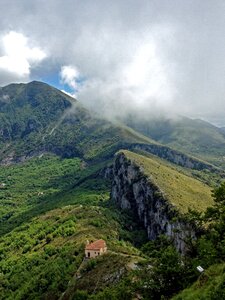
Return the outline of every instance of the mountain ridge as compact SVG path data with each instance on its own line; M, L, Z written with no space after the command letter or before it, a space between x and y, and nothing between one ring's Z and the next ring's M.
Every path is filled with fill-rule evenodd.
M33 81L27 84L12 84L5 87L1 88L0 101L0 124L1 128L0 137L0 144L2 148L0 152L0 158L3 164L9 164L15 162L23 161L31 157L41 155L45 153L52 152L63 157L68 157L79 156L89 160L104 156L108 158L121 148L132 148L135 144L144 147L144 144L153 145L148 147L154 154L161 153L163 146L165 153L176 152L169 147L165 146L154 140L122 124L118 125L101 118L95 114L90 112L86 109L75 99L47 84L37 81ZM210 165L204 162L203 167L211 169ZM9 99L4 100L8 94ZM167 158L167 154L163 155Z
M127 125L162 144L196 157L209 162L218 166L225 166L225 138L224 131L212 124L199 119L193 119L179 116L181 117L168 118L170 117L152 118L127 118L125 121Z

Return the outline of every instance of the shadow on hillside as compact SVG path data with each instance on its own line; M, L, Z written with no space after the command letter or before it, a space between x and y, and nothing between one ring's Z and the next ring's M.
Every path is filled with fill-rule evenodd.
M45 213L54 209L60 208L69 205L97 205L101 202L106 199L106 195L108 195L110 186L108 180L101 178L99 174L100 169L91 173L86 176L81 177L74 183L68 186L63 190L59 192L54 193L50 195L42 195L39 197L37 202L33 204L33 207L23 212L13 216L9 219L1 224L0 233L1 236L8 233L17 227L24 223L28 222L33 218ZM66 179L62 176L54 179L54 181L51 181L52 186L58 186L56 184ZM49 186L49 182L46 184Z

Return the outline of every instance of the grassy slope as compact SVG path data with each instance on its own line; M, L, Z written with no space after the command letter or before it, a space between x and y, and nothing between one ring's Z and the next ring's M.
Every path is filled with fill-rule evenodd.
M202 300L211 300L224 299L225 295L224 293L225 275L225 264L221 264L217 265L213 265L202 274L200 275L198 280L189 288L184 290L172 299L175 300L191 300L195 299Z
M203 211L209 206L213 204L213 201L211 195L211 189L207 185L196 179L190 177L180 172L174 167L170 165L159 159L156 160L151 158L128 151L123 151L127 157L133 161L142 168L143 172L153 180L153 181L160 189L166 196L170 202L174 205L182 212L187 212L188 208L195 209L199 211Z
M160 158L148 152L141 150L135 150L134 152L136 153L150 158L157 162L162 163L173 169L175 168L178 172L188 176L188 177L192 177L204 183L208 186L212 187L212 189L219 186L221 183L221 179L222 181L221 175L216 173L213 173L206 169L202 170L198 170L182 167L173 163L168 161L168 160Z

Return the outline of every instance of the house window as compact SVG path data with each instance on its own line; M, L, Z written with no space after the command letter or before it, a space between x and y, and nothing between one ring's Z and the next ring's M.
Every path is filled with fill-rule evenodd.
M90 257L90 252L88 252L88 257Z

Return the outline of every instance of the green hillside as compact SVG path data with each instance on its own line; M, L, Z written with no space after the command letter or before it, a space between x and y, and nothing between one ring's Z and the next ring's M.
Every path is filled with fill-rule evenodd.
M211 195L211 188L205 184L200 181L196 179L186 175L180 172L174 167L167 164L163 161L158 158L156 159L148 157L135 153L129 151L123 150L123 152L126 156L129 159L139 166L140 166L143 171L160 189L165 195L168 200L177 208L182 212L187 212L189 208L194 209L198 211L204 211L207 207L212 205L213 201Z
M160 144L162 142L172 146L172 140L165 140L170 134L158 137L141 130L142 134L129 127L122 124L110 122L85 109L74 99L47 84L35 81L27 84L12 84L0 89L0 280L0 299L31 300L35 299L57 300L108 300L141 299L145 300L168 299L192 284L199 277L195 267L201 262L206 268L213 264L220 264L224 254L224 226L214 227L215 219L201 219L199 212L204 212L207 207L214 204L209 185L216 186L221 182L222 170ZM154 241L148 241L145 230L129 211L119 211L110 198L113 156L118 151L123 151L128 158L136 163L141 169L160 189L171 203L182 213L187 213L189 207L197 211L191 219L198 224L209 223L213 230L204 233L202 237L191 242L191 250L187 257L183 257L174 249L172 241L161 235ZM197 138L190 143L185 140L195 135L183 129L175 134L176 138L174 144L176 148L217 163L221 166L215 148L222 152L222 133L215 135L216 144L212 148L212 139L206 139L205 156L202 155L204 147L197 151ZM105 240L109 249L107 254L96 259L83 262L85 242L101 238ZM209 270L208 276L220 284L223 268L219 266ZM209 126L205 135L210 136L214 134L214 129ZM191 289L201 288L197 282ZM170 126L163 125L164 130L171 130ZM162 128L156 122L155 130ZM194 295L200 292L190 290ZM120 149L131 149L135 152Z
M225 166L225 138L224 131L217 127L205 121L196 119L192 119L184 117L179 117L172 119L161 118L157 119L148 119L144 118L142 119L138 118L131 118L126 121L127 124L136 130L153 139L161 143L197 157L219 166Z
M101 238L105 239L110 250L116 252L115 256L119 259L121 267L129 263L130 259L119 254L124 253L136 255L139 253L129 242L121 241L118 238L122 229L121 223L106 209L100 207L94 206L69 205L62 208L53 210L38 217L32 219L18 227L3 238L0 238L0 251L2 259L0 264L1 274L5 276L1 280L0 287L1 299L43 299L58 299L67 288L68 283L76 272L83 259L86 240L95 240ZM112 268L115 260L109 259L108 273L112 272ZM96 284L96 277L93 278ZM85 281L85 275L82 280Z
M81 106L76 100L56 89L46 84L35 81L27 84L14 84L4 87L0 91L0 147L0 159L2 158L4 163L7 164L13 161L23 160L41 153L50 152L63 157L73 157L77 156L89 159L112 156L116 149L118 150L121 144L140 143L155 143L146 137L125 126L118 126L108 121L101 119Z
M87 166L79 158L67 159L61 159L55 156L49 155L38 158L34 158L23 164L19 164L6 167L0 169L0 179L4 184L0 190L0 203L1 207L0 224L0 289L1 299L58 299L63 292L68 288L68 283L76 272L84 257L84 246L87 240L105 239L109 248L114 254L106 271L110 274L114 263L118 260L121 267L125 268L131 259L129 255L138 255L139 251L130 243L135 241L135 235L127 230L132 221L128 219L113 207L107 207L110 189L108 181L98 176L99 169L103 165ZM87 278L84 271L83 281Z
M27 84L12 84L0 89L0 161L5 165L17 162L22 162L32 157L41 155L47 153L53 153L58 156L68 158L79 157L89 161L93 160L98 161L105 159L112 158L115 152L122 148L129 148L136 144L142 144L153 145L155 148L155 152L162 151L158 142L128 127L121 123L113 123L101 118L94 113L87 110L73 98L50 86L41 82L34 81Z

